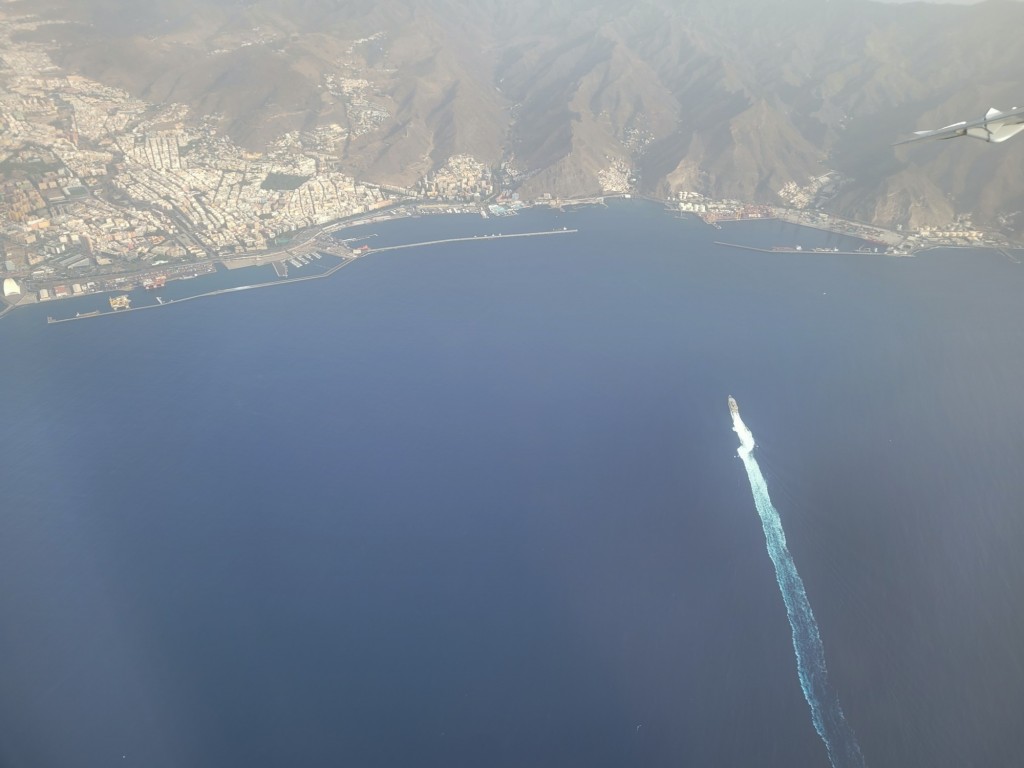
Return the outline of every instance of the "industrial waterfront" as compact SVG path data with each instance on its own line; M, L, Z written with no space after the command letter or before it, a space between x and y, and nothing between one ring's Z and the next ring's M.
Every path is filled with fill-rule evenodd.
M367 245L351 248L352 242L370 239L374 234L351 238L324 246L328 250L310 250L318 241L311 238L300 252L292 249L272 261L224 264L214 268L185 287L181 281L159 280L157 289L149 280L126 291L98 292L82 299L92 299L87 302L67 302L57 306L67 307L68 312L62 316L48 315L47 322L51 324L162 308L201 298L207 298L244 291L329 278L341 269L366 256L393 251L449 244L574 234L579 230L564 227L548 231L479 234L465 237L452 237L416 242L403 243L371 248ZM292 274L300 268L306 271L300 277Z

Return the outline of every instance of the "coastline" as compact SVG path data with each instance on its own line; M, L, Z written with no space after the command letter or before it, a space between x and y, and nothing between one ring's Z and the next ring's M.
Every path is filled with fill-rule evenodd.
M45 285L26 280L29 290L13 302L6 300L0 303L0 319L21 307L78 298L136 290L158 279L160 286L198 277L270 265L275 269L276 279L209 291L134 308L80 313L73 317L53 319L52 323L151 308L234 291L331 276L340 266L371 253L445 243L478 241L483 239L532 236L576 232L572 229L524 233L471 235L372 248L367 243L376 233L342 239L337 236L352 228L402 219L476 213L487 219L485 203L418 203L405 201L294 233L290 240L265 251L242 253L187 264L150 267L144 270L80 277L83 284L75 283L73 293L60 283L71 284L74 278L47 281ZM799 210L787 211L765 206L753 206L758 212L748 216L743 212L753 207L734 201L721 201L715 212L710 214L684 209L683 203L642 195L617 193L577 198L554 198L519 204L506 215L537 209L568 211L595 206L607 207L607 199L632 199L663 206L664 212L701 220L705 225L721 230L723 224L749 222L779 222L864 241L864 249L846 250L783 245L766 248L719 240L712 241L715 245L754 252L799 254L828 253L844 256L879 255L905 257L936 249L993 250L1014 263L1023 263L1013 253L1013 244L926 242L906 250L868 236L885 236L890 243L899 240L903 248L907 241L902 234L829 216L832 225L807 219L811 214ZM326 272L290 278L287 263L297 265L294 258L309 258L318 253L335 255L343 261Z
M368 255L390 251L458 242L471 242L554 235L565 235L577 233L577 229L562 228L557 230L482 235L415 242L364 250L357 254L340 245L327 249L315 251L316 259L329 254L339 259L338 263L314 274L288 278L286 259L263 261L257 258L250 258L250 262L230 266L224 264L226 272L256 266L273 266L278 279L217 289L177 298L165 299L159 296L154 296L157 303L133 307L129 304L116 308L113 303L116 298L126 298L129 293L123 293L118 297L111 296L111 308L80 312L72 316L60 318L47 316L47 324L54 324L161 308L197 299L256 289L329 278L341 269ZM20 305L10 305L0 313L1 317Z
M65 318L47 317L47 324L57 324L98 317L127 314L140 311L156 309L197 299L206 298L225 294L326 278L332 275L339 270L353 263L354 259L343 261L320 274L291 278L287 278L274 281L214 290L176 299L162 300L155 304L104 311L96 311L81 313Z
M845 256L865 256L869 255L899 257L913 257L917 253L881 253L869 250L855 251L845 251L836 249L818 248L805 249L801 247L784 247L764 248L716 240L715 245L755 252L771 254L827 254Z

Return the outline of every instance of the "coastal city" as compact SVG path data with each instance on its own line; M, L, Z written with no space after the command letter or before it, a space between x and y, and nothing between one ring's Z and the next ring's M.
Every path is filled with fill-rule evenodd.
M285 263L299 240L310 250L337 246L330 234L348 223L415 214L474 211L485 217L508 215L529 204L560 206L635 195L635 180L628 162L613 157L598 175L601 196L571 201L546 195L525 202L513 191L516 173L509 163L495 169L468 155L454 155L410 189L355 179L339 168L335 147L347 134L338 124L282 135L262 152L247 151L216 131L213 119L194 119L182 105L151 105L120 90L56 68L43 45L27 41L17 33L32 30L33 21L0 22L0 209L0 269L5 307L136 287L160 287L167 281L212 272L216 264ZM863 238L873 245L868 250L899 255L935 245L1007 247L1007 243L973 228L967 219L950 229L895 232L839 219L820 210L843 180L828 172L799 186L790 182L778 192L786 206L755 205L735 200L714 200L696 192L681 192L665 202L671 210L697 216L715 227L728 220L775 218ZM329 79L325 86L348 96L350 125L357 133L375 130L389 115L368 96L368 83L357 78Z

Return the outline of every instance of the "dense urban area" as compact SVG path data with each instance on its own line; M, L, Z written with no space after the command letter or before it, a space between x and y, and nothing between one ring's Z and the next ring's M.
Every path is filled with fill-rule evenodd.
M217 262L248 259L282 250L298 239L310 240L340 222L360 217L474 210L485 216L508 214L527 204L562 205L569 201L543 194L531 201L519 200L511 167L492 168L468 155L454 156L411 188L397 188L351 177L340 165L334 148L347 132L336 124L281 136L262 152L247 151L216 131L212 116L196 117L180 104L149 105L121 90L58 69L42 44L22 40L17 33L34 28L32 20L0 23L0 248L5 302L9 305L49 300L199 274ZM901 254L934 244L1005 246L1005 242L974 229L966 217L953 229L894 232L841 220L819 210L844 180L829 172L800 186L791 183L777 192L788 207L756 205L684 192L667 202L674 209L699 216L709 223L738 218L778 218L864 237L889 253ZM376 130L389 115L367 95L367 82L356 78L329 78L324 86L347 96L350 129L359 132ZM633 193L632 169L620 159L611 159L599 176L603 196L625 196Z

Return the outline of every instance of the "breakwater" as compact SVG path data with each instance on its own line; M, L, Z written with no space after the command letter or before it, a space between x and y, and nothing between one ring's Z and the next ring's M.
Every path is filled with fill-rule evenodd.
M891 254L885 254L871 250L855 251L840 251L828 249L819 249L787 248L783 247L771 248L764 248L715 240L714 244L720 246L762 253L775 254L785 253L788 254L824 254L858 256L873 255L893 255Z
M348 259L318 274L292 278L287 278L249 285L239 286L215 290L177 299L163 299L156 304L105 311L99 311L77 314L73 317L59 318L48 317L47 322L51 324L70 322L90 318L127 314L141 311L157 309L193 300L238 292L321 279L329 277L342 268L352 263L354 260Z
M435 245L462 242L478 242L490 240L572 234L578 232L578 229L563 228L558 230L519 233L479 235L442 239L374 248L367 250L367 254Z

